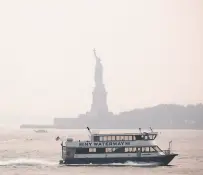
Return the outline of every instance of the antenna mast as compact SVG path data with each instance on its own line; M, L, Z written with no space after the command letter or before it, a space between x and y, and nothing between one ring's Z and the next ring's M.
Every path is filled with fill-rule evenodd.
M92 134L89 127L87 127L88 132L89 130L90 136Z

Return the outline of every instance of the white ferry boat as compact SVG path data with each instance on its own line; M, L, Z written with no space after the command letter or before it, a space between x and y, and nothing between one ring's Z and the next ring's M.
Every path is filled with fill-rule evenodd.
M122 133L112 134L92 134L89 128L87 127L90 134L90 140L86 141L80 141L82 140L75 141L71 138L69 138L64 142L61 143L62 149L62 160L58 163L63 164L71 165L78 164L99 164L120 163L124 163L130 161L138 163L141 162L147 163L152 162L164 166L169 164L175 156L179 155L171 152L171 141L169 142L169 146L168 150L161 150L158 146L154 141L158 134L157 132L153 132L153 129L149 132L141 132L141 128L139 133L126 133L120 134ZM61 139L58 136L56 139L57 140Z
M47 133L47 130L33 130L37 133Z

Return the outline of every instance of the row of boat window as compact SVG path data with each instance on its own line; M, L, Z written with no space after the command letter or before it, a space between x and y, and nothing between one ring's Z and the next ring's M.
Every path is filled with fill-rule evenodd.
M161 152L161 150L158 146L155 146L151 147L128 147L112 148L77 148L76 150L76 154L80 154L97 153L135 153L139 152L146 153Z
M94 141L112 141L119 140L119 141L123 140L127 141L140 140L153 140L155 137L155 135L144 135L146 136L142 135L131 135L127 136L96 136L94 137Z

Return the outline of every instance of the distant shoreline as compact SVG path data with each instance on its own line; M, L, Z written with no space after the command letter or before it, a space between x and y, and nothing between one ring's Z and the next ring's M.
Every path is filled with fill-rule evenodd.
M148 128L150 127L158 129L176 129L183 130L181 129L199 130L203 130L203 104L191 105L184 106L172 104L161 104L150 108L140 109L136 109L129 111L123 112L117 115L112 114L111 116L95 117L97 116L88 117L85 115L81 115L77 118L54 118L53 124L24 124L19 127L21 128L25 128L40 129L44 128L67 129L84 129L88 126L93 129L127 129L144 128Z
M53 125L20 125L20 129L52 129L61 130L59 129L64 130L83 130L87 128L58 128ZM153 129L160 130L203 130L203 128L161 128L157 127L159 128L155 128ZM138 129L138 127L132 128L93 128L95 127L91 128L91 129L96 130L133 130ZM143 127L144 130L149 129L144 127Z

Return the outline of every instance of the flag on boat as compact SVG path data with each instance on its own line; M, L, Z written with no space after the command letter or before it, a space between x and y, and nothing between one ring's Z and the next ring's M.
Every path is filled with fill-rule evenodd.
M61 139L60 138L58 135L55 140L57 141Z

